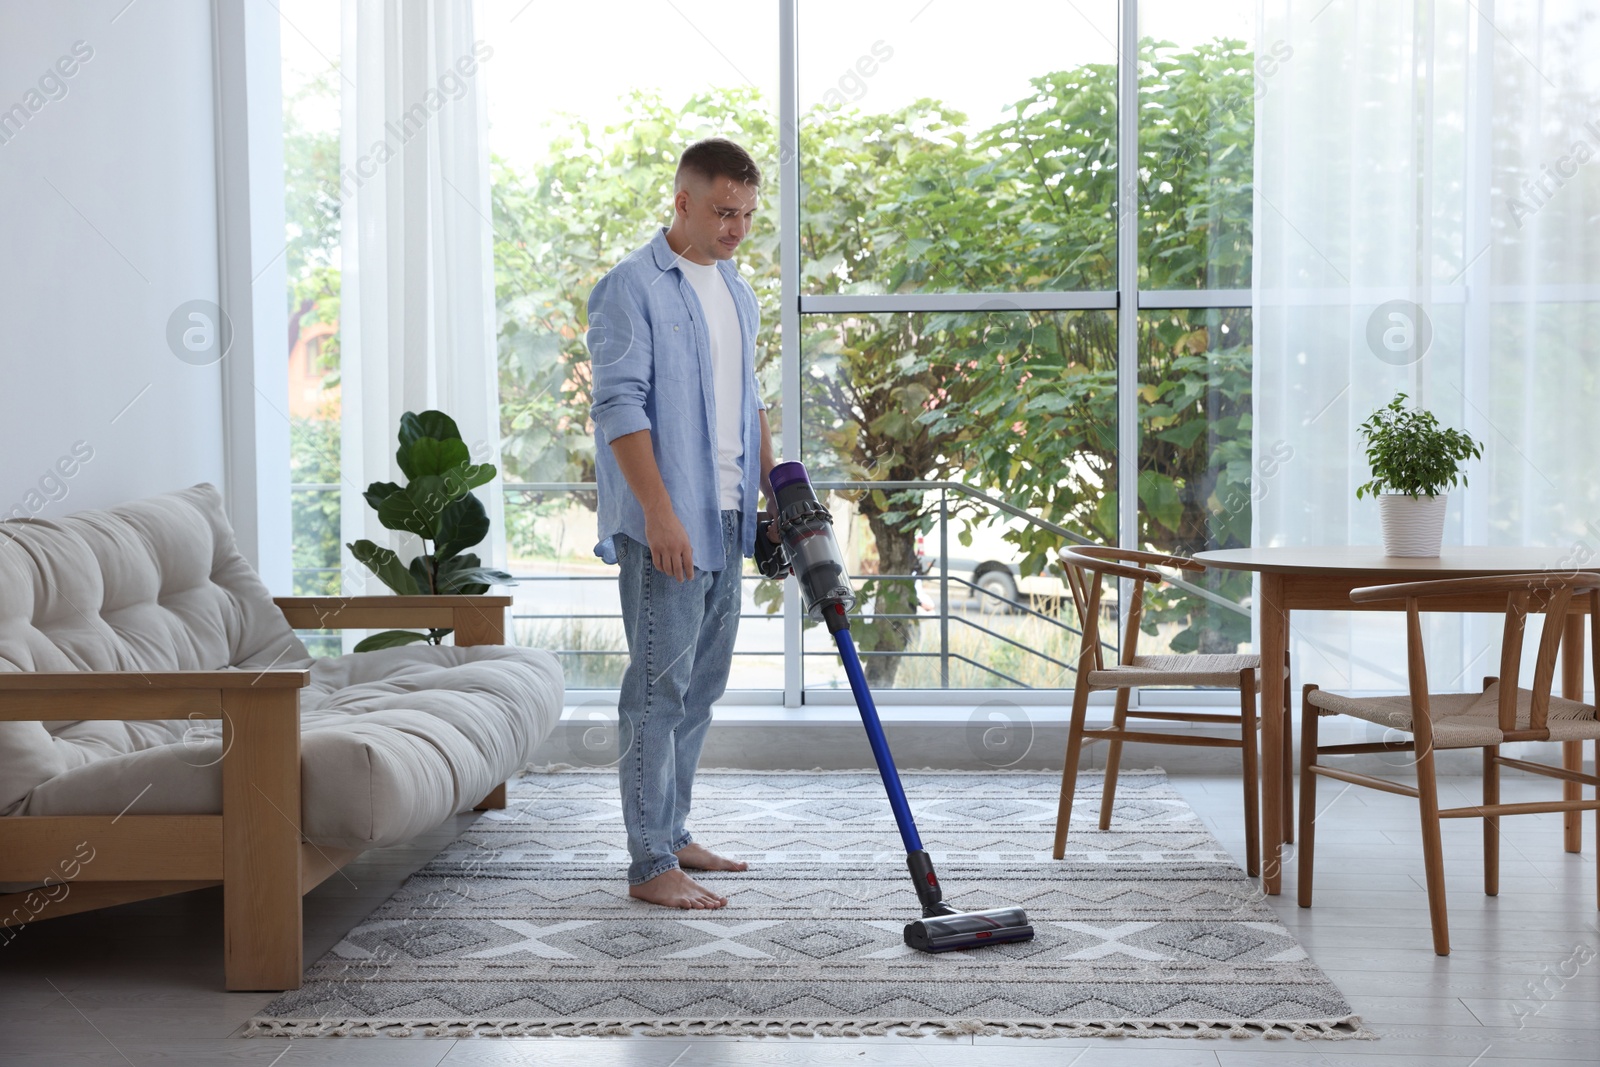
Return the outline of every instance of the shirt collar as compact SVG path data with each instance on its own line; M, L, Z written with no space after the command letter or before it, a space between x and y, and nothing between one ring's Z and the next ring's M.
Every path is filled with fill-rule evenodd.
M655 262L660 270L665 271L679 267L681 259L671 248L666 239L666 227L659 227L650 244ZM719 273L726 273L729 269L737 270L732 260L717 260L714 265L718 268Z
M677 265L678 256L671 248L666 239L666 227L660 227L651 241L651 246L657 266L660 270L665 271L672 269Z

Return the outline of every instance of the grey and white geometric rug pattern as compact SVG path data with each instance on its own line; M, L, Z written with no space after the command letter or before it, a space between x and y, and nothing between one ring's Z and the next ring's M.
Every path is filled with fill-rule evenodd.
M700 772L690 827L703 844L752 863L750 872L697 874L731 902L716 912L672 912L627 897L625 849L615 771L561 770L518 779L507 810L489 812L310 969L302 988L274 1000L248 1027L259 1036L706 1034L824 1035L997 1033L1023 1035L1369 1037L1347 1004L1161 772L1123 772L1111 830L1097 830L1099 775L1083 774L1065 861L1050 858L1059 777L1024 772L917 772L903 776L916 817L951 903L965 910L1020 904L1037 930L1034 941L932 956L905 947L901 928L918 913L899 840L879 780L870 772Z

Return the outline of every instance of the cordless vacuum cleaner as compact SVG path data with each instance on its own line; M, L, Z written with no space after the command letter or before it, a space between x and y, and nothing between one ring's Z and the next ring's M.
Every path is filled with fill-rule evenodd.
M773 467L769 478L777 504L781 543L772 542L767 531L774 520L764 519L759 523L755 554L758 568L766 578L781 580L788 572L797 576L809 616L825 624L835 640L907 853L907 863L924 916L904 928L905 943L913 949L934 953L1030 940L1035 934L1023 909L1016 907L962 913L942 901L942 891L928 853L924 851L850 632L847 613L856 599L847 578L843 558L833 533L831 515L815 495L804 467L798 462L784 462Z

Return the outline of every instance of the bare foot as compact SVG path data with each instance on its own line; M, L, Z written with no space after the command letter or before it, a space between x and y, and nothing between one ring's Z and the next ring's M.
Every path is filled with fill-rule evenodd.
M714 871L747 871L749 866L747 862L730 859L717 854L697 843L692 842L675 854L683 867L691 869Z
M637 899L664 906L692 910L721 908L727 904L727 899L711 892L697 883L680 869L671 869L643 883L630 886L629 895Z

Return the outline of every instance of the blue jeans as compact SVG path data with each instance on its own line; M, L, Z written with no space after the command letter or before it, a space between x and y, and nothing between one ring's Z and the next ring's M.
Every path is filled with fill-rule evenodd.
M741 609L741 513L730 510L721 512L721 532L729 565L719 572L694 571L691 580L681 582L655 569L647 546L622 534L615 535L622 614L631 659L622 680L619 704L619 773L623 814L630 854L629 883L637 885L679 866L675 854L693 840L685 825L690 808L693 780L711 718L711 706L726 688Z

